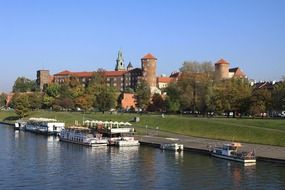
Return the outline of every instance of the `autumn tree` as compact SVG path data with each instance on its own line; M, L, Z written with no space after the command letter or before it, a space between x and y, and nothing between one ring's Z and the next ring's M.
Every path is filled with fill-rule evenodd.
M182 74L177 83L177 84L181 91L181 109L190 109L194 111L197 110L204 112L207 110L207 104L206 104L210 98L207 95L209 88L212 88L214 75L214 69L211 63L209 62L201 62L203 63L195 62L184 62L184 63L180 70Z

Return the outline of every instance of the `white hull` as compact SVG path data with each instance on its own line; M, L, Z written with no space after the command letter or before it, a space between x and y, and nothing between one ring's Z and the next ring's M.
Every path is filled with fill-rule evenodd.
M86 146L94 147L98 147L107 146L107 142L103 142L99 143L101 142L92 143L77 141L71 140L64 138L60 138L60 141L72 143Z
M139 141L135 140L120 140L115 142L115 146L123 147L138 146L140 145Z
M183 144L180 144L175 143L171 144L161 144L160 147L162 150L166 150L177 151L183 151L184 147Z
M211 153L212 156L219 158L221 158L234 161L245 163L256 163L256 159L244 159L236 157L229 156L217 154L215 153Z

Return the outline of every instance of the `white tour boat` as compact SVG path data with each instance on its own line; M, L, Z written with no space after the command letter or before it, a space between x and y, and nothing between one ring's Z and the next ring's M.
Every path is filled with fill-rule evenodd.
M166 150L179 151L177 152L183 151L184 147L183 144L173 143L169 143L167 144L161 144L160 147L162 150Z
M241 145L240 143L232 143L230 144L225 144L221 147L214 147L212 151L211 150L211 155L220 158L222 158L235 161L246 163L256 163L256 160L254 151L248 152L242 152L238 151L238 148L242 146Z
M28 131L41 134L50 135L57 135L64 129L65 123L61 122L58 122L58 121L54 119L44 118L31 118L26 122L25 126L25 130Z
M84 145L94 147L102 146L106 146L108 143L108 142L107 138L103 138L101 133L100 135L99 133L94 136L94 135L90 133L90 129L82 127L72 127L61 131L60 136L59 134L60 141L70 142L72 143Z
M109 145L113 145L121 147L135 146L139 146L140 144L138 140L135 140L134 136L134 132L135 132L134 128L128 127L111 127L97 126L97 129L96 129L99 133L103 134L104 137L108 138L109 144Z

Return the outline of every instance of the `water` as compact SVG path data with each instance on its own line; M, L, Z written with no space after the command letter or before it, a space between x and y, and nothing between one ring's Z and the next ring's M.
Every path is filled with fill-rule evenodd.
M182 154L178 154L149 147L115 148L117 147L91 148L85 147L78 145L60 142L54 137L47 137L20 131L14 131L12 127L4 126L0 126L0 190L19 189L23 190L28 189L100 189L212 189L285 189L285 165L260 162L255 166L244 166L239 163L186 152Z

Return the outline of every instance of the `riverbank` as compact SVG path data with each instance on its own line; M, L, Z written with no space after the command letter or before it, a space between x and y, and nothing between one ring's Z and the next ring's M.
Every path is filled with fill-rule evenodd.
M89 113L75 112L63 112L41 111L35 111L30 113L26 120L30 117L42 117L53 118L66 123L66 126L74 125L75 121L82 125L84 120L93 120L127 122L131 122L139 135L145 135L145 131L150 130L154 130L162 135L161 131L193 137L212 139L227 141L236 141L244 143L259 144L278 146L285 147L285 119L246 119L224 118L212 118L192 117L188 115L164 115L164 116L152 114L145 114L115 113L106 113L104 114L96 112ZM17 118L15 113L10 111L11 112L0 112L0 120L7 122L14 122ZM140 122L132 122L135 117L140 117Z

